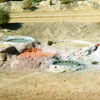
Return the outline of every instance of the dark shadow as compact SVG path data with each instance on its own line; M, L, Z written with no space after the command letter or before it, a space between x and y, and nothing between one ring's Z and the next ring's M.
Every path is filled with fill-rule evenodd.
M26 8L22 8L26 11L34 11L38 9L37 7L31 7L30 9Z
M11 46L12 47L9 47L0 53L2 53L13 54L14 55L21 54L19 52L15 47Z
M32 7L31 10L34 11L38 9L37 7Z
M22 27L22 23L8 23L6 24L1 26L2 28L12 30L17 30Z

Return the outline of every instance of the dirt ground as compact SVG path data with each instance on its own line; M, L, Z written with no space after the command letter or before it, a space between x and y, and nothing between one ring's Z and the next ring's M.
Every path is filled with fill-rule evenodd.
M70 22L63 21L65 22L61 21L63 22L39 22L23 23L25 24L21 23L10 23L4 27L10 30L10 32L1 32L2 34L0 35L18 35L31 36L43 43L46 42L48 42L48 40L55 40L55 41L68 39L68 40L72 39L73 40L82 40L92 42L99 42L100 40L100 22L92 23L75 22L74 21L72 22L68 21Z
M100 100L100 70L96 71L90 70L91 71L72 72L68 72L56 74L52 73L42 73L38 72L34 73L16 73L11 74L7 73L0 73L0 100ZM41 14L40 12L36 13L32 15L31 13L25 14L25 13L21 15L12 13L11 18L11 23L8 24L5 28L9 29L11 31L9 32L4 32L4 30L1 30L0 34L1 36L6 35L22 35L31 36L35 38L41 42L41 43L45 43L49 40L55 40L53 41L67 39L79 40L83 40L95 43L99 43L100 39L100 16L98 11L94 13L92 10L89 14L88 11L84 16L84 12L76 13L76 15L73 11L73 14L68 12L69 13L62 12L62 14L58 12L52 14L49 12L44 15L44 13ZM55 46L63 46L63 49L66 44L66 43L62 44L58 44ZM29 16L31 18L25 18L25 15ZM40 14L38 19L37 17L38 13ZM45 16L46 14L47 18L43 17L40 16ZM54 16L51 18L47 16L49 16ZM15 17L19 15L19 18ZM58 17L56 16L61 16L62 17ZM53 47L55 47L54 44Z
M20 22L22 23L33 22L63 22L61 21L70 22L68 21L74 22L72 21L77 22L79 22L92 23L90 22L95 23L100 21L100 10L93 10L81 11L77 10L79 11L59 11L55 12L51 11L47 12L49 11L44 11L40 12L40 11L27 12L15 13L11 13L11 18L10 22L12 23L13 22L18 22L16 23Z
M8 74L0 74L0 100L100 100L100 94L99 96L100 90L100 72L96 71L98 72L86 71L88 72L76 73L62 73L58 74L48 73L38 73L40 72L34 73L26 73Z

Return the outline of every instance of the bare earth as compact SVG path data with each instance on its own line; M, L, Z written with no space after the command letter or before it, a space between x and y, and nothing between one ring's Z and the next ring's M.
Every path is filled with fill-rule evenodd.
M60 22L64 21L69 22L69 21L80 22L90 23L91 22L99 22L100 20L100 11L89 11L75 12L64 12L58 11L60 12L30 12L16 13L11 13L11 18L10 22L20 22L24 23L31 22Z
M10 74L4 75L6 74L0 74L0 100L100 100L100 72L86 72L79 74L81 73L62 73L58 74L48 73L40 73L36 72L38 73L33 73L27 74L29 73Z
M34 73L20 73L14 74L4 73L0 73L0 100L100 100L100 71L85 71L81 72L68 72L56 74L52 73L42 73L38 72ZM37 12L11 13L11 18L10 23L14 22L21 23L25 23L20 29L16 30L11 30L12 33L2 33L1 35L7 34L10 35L23 35L32 36L39 40L43 42L46 41L46 42L50 39L56 40L57 39L66 39L64 38L71 39L75 39L84 40L92 42L99 42L100 33L100 25L98 24L92 24L95 23L99 23L100 21L100 12L98 11L95 12L93 11L89 12L41 12ZM51 32L52 30L55 30L55 28L59 28L59 26L64 24L62 22L64 22L66 27L61 26L61 27L58 33L58 31L53 31L56 33L55 34ZM81 25L84 25L81 27L82 29L75 28ZM52 23L50 24L43 24L45 22L47 23L50 22ZM64 33L66 28L69 30L66 30L67 33ZM57 22L56 25L51 22ZM77 24L77 22L82 23L84 24ZM72 23L70 25L70 22L75 22L74 24ZM49 31L48 27L50 27L51 29L50 28L51 31ZM57 45L62 46L61 44L57 44ZM68 33L73 32L69 35ZM39 32L37 30L40 28ZM61 22L61 23L58 24L58 22ZM36 24L34 23L32 22L36 22ZM52 29L52 27L54 27L54 29ZM43 29L43 33L41 32ZM63 35L59 34L62 33ZM68 24L65 23L68 22Z

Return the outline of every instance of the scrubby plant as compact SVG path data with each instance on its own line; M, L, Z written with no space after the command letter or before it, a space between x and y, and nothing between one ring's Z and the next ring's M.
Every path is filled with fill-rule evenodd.
M99 62L95 61L94 61L91 63L95 65L99 64Z
M0 25L8 23L10 18L9 13L8 11L1 9L0 10Z

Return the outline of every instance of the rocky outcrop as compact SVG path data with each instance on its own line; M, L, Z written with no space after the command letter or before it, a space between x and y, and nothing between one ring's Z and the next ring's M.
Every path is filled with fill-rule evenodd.
M21 1L12 1L10 2L11 6L11 11L14 12L23 12L22 3Z
M94 9L99 9L100 7L100 2L97 0L91 0L81 1L73 2L69 4L61 4L61 1L57 0L45 0L47 1L42 1L38 4L34 3L33 2L31 6L34 8L34 7L39 9L36 9L36 10L41 11L61 11L72 10L76 10L74 11L81 9L79 10ZM21 1L10 1L8 2L0 3L0 8L2 8L9 11L14 12L22 12L26 9L23 9L23 2Z
M2 8L2 9L10 11L11 9L11 3L9 2L3 2L5 3L0 3L0 8Z
M13 12L22 12L23 10L22 6L22 2L20 1L10 1L8 2L0 3L0 8Z

